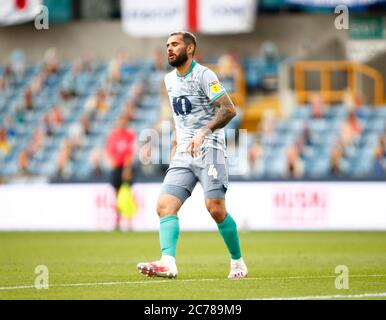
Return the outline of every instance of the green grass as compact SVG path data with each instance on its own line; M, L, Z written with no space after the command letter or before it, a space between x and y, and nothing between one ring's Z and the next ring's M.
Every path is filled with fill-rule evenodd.
M249 279L234 281L226 279L229 269L228 254L218 233L181 233L177 255L179 274L175 280L154 279L147 278L137 272L136 262L159 259L158 233L113 233L0 233L0 299L235 299L332 295L349 295L386 292L386 232L255 232L241 233L240 238L245 259L249 268ZM33 286L36 277L34 270L37 265L46 265L49 269L50 289L21 288L5 291L3 287ZM350 269L349 290L336 290L335 285L335 269L336 265L346 265ZM59 284L82 284L78 286L56 286ZM83 285L89 283L104 283L108 281L112 284ZM375 277L365 275L384 275Z

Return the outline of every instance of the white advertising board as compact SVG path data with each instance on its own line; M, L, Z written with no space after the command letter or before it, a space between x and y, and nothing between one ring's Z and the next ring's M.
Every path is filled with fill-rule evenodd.
M227 195L227 208L238 224L240 229L247 230L386 230L386 183L379 182L367 183L357 182L353 183L345 182L231 182ZM115 225L115 197L113 189L107 184L76 184L74 185L37 185L24 186L16 185L0 186L0 230L112 230ZM161 185L157 183L140 183L133 186L132 190L137 203L138 211L130 223L124 220L121 225L140 231L158 231L159 221L156 211L156 203ZM197 185L192 195L181 208L179 215L181 230L218 230L206 209L201 185Z

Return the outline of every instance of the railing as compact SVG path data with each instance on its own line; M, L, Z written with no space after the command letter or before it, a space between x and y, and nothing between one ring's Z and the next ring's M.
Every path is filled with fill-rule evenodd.
M364 64L347 61L299 61L294 64L294 69L295 91L298 103L304 103L310 100L311 95L315 93L319 93L324 102L329 103L343 101L344 97L347 92L347 90L354 95L359 94L358 77L358 73L361 73L373 79L374 83L374 90L373 101L374 105L380 105L385 103L384 96L384 79L380 72ZM347 84L348 86L346 90L338 90L332 88L332 72L342 72L342 71L347 73ZM305 76L306 72L320 72L320 90L307 90L305 84Z

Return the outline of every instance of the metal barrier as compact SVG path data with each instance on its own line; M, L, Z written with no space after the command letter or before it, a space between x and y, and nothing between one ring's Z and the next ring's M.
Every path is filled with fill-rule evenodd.
M295 91L298 103L304 103L309 101L311 95L315 93L320 93L323 101L327 103L343 101L344 96L348 90L352 94L359 94L358 77L358 73L361 73L373 79L374 83L374 105L380 105L385 103L384 96L384 80L380 72L366 65L349 61L299 61L294 64L294 69ZM338 72L346 72L348 86L347 90L334 90L332 87L332 72ZM305 76L306 72L320 72L320 90L307 90L305 86Z

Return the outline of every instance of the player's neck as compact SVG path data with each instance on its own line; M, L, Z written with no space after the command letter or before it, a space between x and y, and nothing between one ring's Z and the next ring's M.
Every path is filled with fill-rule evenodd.
M182 65L178 67L176 67L176 71L178 76L183 77L189 73L193 67L195 62L194 61L192 58L190 58Z

